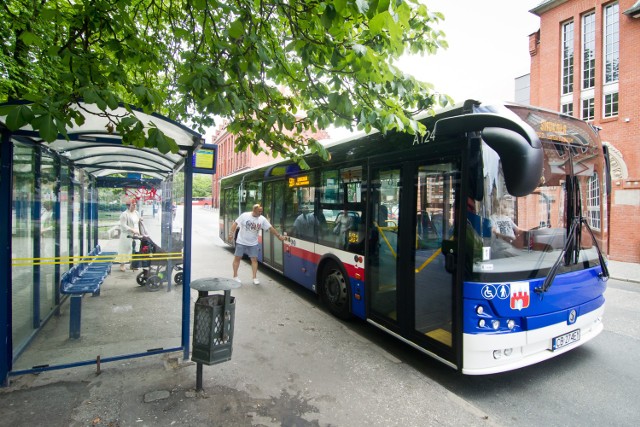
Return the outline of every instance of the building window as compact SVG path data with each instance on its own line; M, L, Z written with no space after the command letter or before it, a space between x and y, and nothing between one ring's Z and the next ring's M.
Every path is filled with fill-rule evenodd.
M586 121L594 120L595 114L594 102L594 98L589 98L585 99L582 99L582 119Z
M582 89L587 89L595 87L595 13L592 12L582 17L582 76Z
M561 112L564 114L568 115L573 116L573 103L565 103L561 105Z
M573 59L574 53L573 46L574 34L573 21L564 24L562 28L562 95L574 92L573 91Z
M589 178L588 185L588 198L587 202L588 218L589 224L593 230L600 230L601 226L600 207L600 189L598 177L597 172Z
M604 97L604 116L605 118L617 116L618 114L618 91L613 93L605 94Z
M605 8L604 15L605 19L604 26L604 82L607 83L617 82L619 77L619 7L617 2L609 5Z

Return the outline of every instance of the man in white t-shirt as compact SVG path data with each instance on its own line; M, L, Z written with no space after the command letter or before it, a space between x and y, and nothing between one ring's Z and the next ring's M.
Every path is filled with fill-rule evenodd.
M260 230L265 230L274 233L279 240L285 240L262 214L263 209L259 204L255 204L251 212L246 212L240 215L232 225L229 236L230 240L234 237L237 228L239 231L236 241L233 264L232 263L234 280L241 282L238 276L238 268L243 255L245 254L251 259L253 278L253 283L257 285L260 283L257 277L258 263L257 259L258 255L258 235Z

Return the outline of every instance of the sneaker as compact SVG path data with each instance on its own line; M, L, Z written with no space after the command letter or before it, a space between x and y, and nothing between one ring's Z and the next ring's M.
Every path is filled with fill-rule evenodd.
M236 277L233 278L233 280L239 283L241 283L241 279L240 278L236 276Z
M255 285L259 285L260 283L259 279L255 278L254 280L253 278L253 284Z

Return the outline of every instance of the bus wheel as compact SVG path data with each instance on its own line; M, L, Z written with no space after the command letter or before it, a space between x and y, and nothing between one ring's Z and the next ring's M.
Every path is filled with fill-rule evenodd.
M331 312L337 317L345 320L350 318L349 305L349 290L347 278L341 269L334 263L330 263L325 268L323 272L321 295L323 301L328 307Z

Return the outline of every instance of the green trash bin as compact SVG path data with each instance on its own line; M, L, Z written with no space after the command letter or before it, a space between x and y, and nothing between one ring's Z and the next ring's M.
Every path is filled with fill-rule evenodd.
M235 298L230 296L230 290L225 290L224 295L216 294L199 297L195 304L193 331L192 356L190 360L200 363L211 365L231 360L235 314Z

